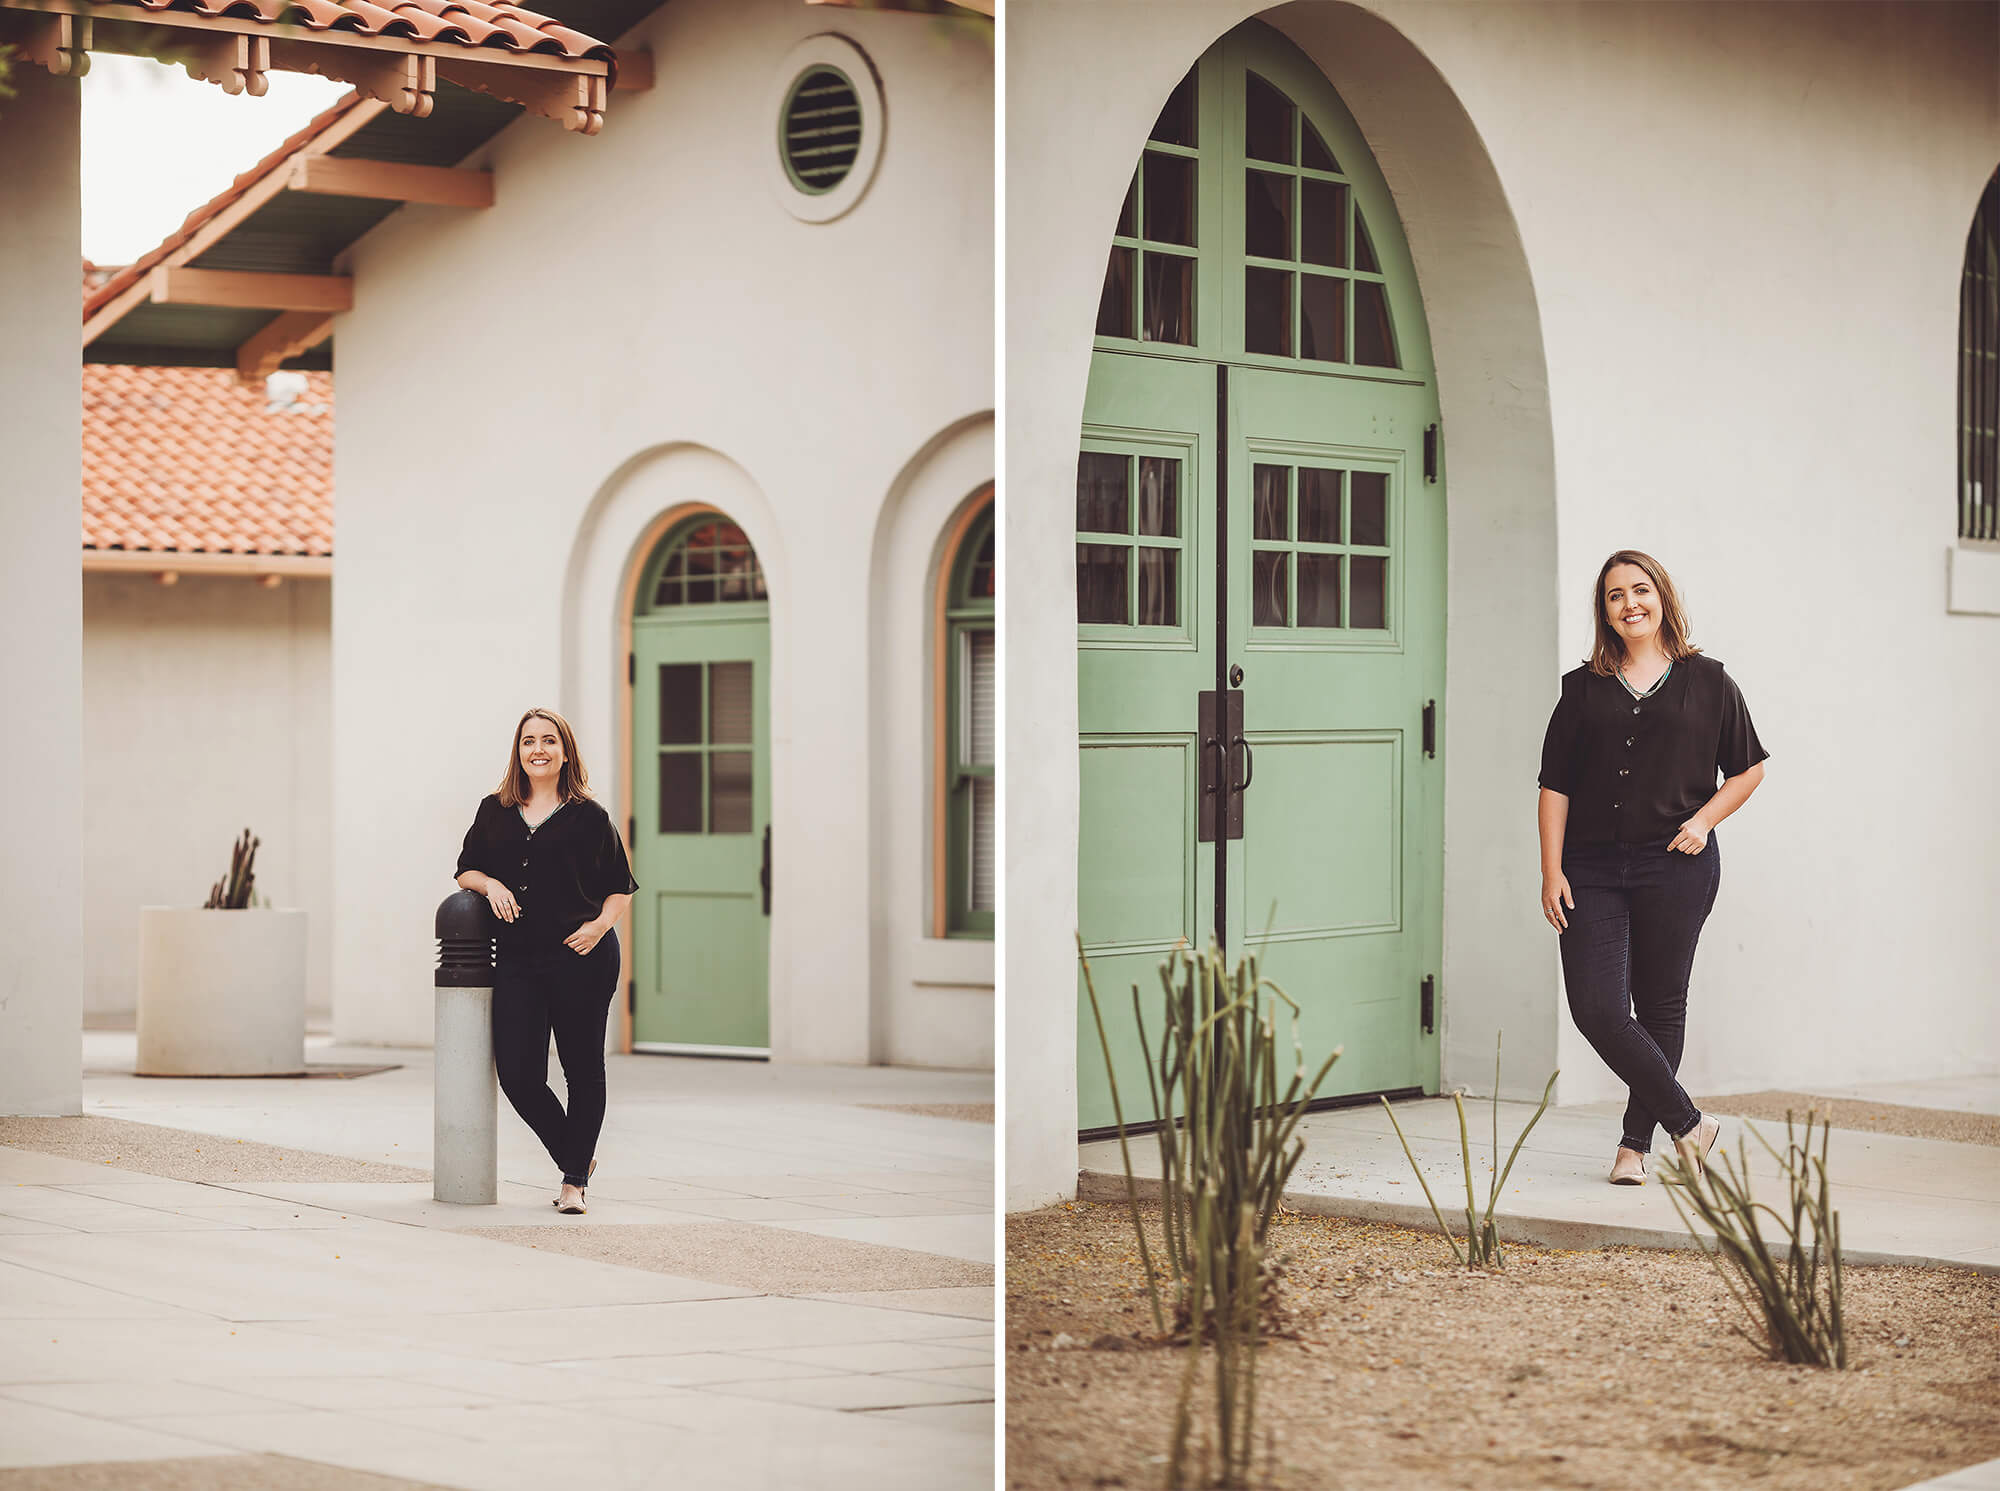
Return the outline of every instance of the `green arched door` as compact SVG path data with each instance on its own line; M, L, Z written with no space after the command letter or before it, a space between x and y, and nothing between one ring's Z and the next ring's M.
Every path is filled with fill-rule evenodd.
M678 525L659 544L642 573L633 625L634 870L642 888L633 905L633 1044L635 1049L749 1056L769 1055L768 958L770 905L769 610L764 580L754 549L740 527L717 514L705 514Z
M1080 749L1079 924L1106 1007L1127 1113L1146 1086L1127 990L1135 981L1152 1010L1159 962L1177 941L1219 936L1233 959L1249 942L1261 948L1264 971L1303 1004L1302 1031L1312 1063L1344 1045L1324 1096L1437 1087L1435 980L1441 948L1442 758L1437 754L1444 666L1445 521L1436 457L1436 392L1420 294L1393 203L1359 131L1318 68L1273 30L1253 22L1230 33L1198 61L1161 110L1121 211L1100 307L1077 477ZM1079 1126L1092 1130L1113 1120L1096 1028L1079 998Z

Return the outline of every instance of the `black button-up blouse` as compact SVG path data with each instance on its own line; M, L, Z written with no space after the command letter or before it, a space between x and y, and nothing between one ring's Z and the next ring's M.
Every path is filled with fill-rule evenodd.
M474 869L510 886L522 911L514 923L500 922L495 945L503 952L525 953L555 950L580 926L598 916L608 895L637 891L621 835L602 806L589 798L566 803L530 831L517 808L504 807L495 794L483 798L464 840L455 876Z
M1650 843L1670 841L1713 796L1721 778L1735 777L1766 757L1742 695L1720 661L1698 654L1675 661L1667 681L1650 697L1636 700L1617 677L1598 676L1585 665L1562 676L1560 697L1545 731L1539 785L1570 798L1564 843Z

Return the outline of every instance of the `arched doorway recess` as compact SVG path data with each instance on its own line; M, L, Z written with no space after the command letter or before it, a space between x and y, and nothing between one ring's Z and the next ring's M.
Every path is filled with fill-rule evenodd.
M769 935L771 902L770 627L768 591L755 549L741 527L716 511L693 514L670 529L645 562L635 597L632 629L634 870L642 889L633 906L633 1050L755 1057L769 1056Z
M1274 30L1249 22L1208 50L1166 101L1131 180L1106 267L1077 472L1079 779L1078 919L1102 992L1157 987L1156 964L1179 939L1261 947L1265 972L1299 999L1309 1061L1344 1046L1324 1095L1437 1090L1440 1063L1433 992L1442 949L1445 500L1436 442L1437 388L1417 278L1391 196L1359 130L1322 72ZM1079 1127L1090 1131L1113 1117L1093 1020L1079 1000ZM1123 1092L1145 1091L1138 1033L1119 998L1106 1011Z

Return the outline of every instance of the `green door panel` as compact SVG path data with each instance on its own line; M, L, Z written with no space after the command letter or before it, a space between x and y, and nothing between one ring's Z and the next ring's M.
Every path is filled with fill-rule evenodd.
M1213 896L1212 857L1195 843L1196 693L1212 686L1215 668L1213 563L1216 404L1212 369L1196 364L1101 353L1093 360L1083 458L1123 463L1124 513L1099 489L1094 513L1079 512L1078 559L1112 550L1125 558L1127 619L1079 623L1080 714L1079 926L1099 992L1127 1114L1151 1112L1129 990L1137 982L1151 1010L1160 962L1177 943L1200 937ZM1079 1099L1085 1127L1111 1123L1112 1104L1096 1027L1079 974ZM1171 621L1156 596L1150 613L1141 611L1141 551L1172 556ZM1157 500L1147 522L1140 484L1172 480L1172 523Z
M1423 713L1444 698L1444 487L1425 473L1425 438L1439 418L1421 297L1391 196L1355 124L1319 71L1276 32L1252 22L1230 33L1197 63L1156 126L1118 226L1088 388L1078 470L1079 928L1095 974L1127 1120L1152 1113L1130 989L1137 982L1150 1039L1158 1039L1158 965L1177 941L1221 936L1231 956L1260 947L1264 971L1298 1000L1309 1063L1344 1046L1323 1096L1438 1085L1438 1035L1420 1030L1420 989L1441 958L1442 756L1423 752ZM1231 685L1242 688L1245 743L1230 754L1244 819L1240 839L1198 843L1198 696ZM1113 1121L1097 1028L1079 991L1079 1127L1097 1129ZM1184 311L1160 316L1149 309L1158 282L1187 287Z
M762 1054L769 1048L768 993L769 920L761 881L769 814L769 619L759 605L688 605L675 613L634 618L634 870L642 889L634 904L634 1046L692 1048Z

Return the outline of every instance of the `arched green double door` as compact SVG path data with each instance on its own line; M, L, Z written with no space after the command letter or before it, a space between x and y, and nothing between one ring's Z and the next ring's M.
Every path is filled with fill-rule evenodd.
M1268 973L1301 1003L1309 1066L1343 1045L1323 1096L1438 1086L1435 995L1441 939L1445 516L1436 440L1437 398L1420 294L1392 200L1358 130L1319 69L1274 31L1254 22L1233 31L1200 59L1161 110L1123 205L1105 279L1081 442L1077 492L1080 741L1079 924L1106 1013L1128 1119L1147 1091L1128 989L1137 982L1157 1037L1158 965L1175 943L1220 936L1231 958L1254 944ZM1079 989L1079 1127L1107 1126L1113 1114L1096 1029Z
M741 527L712 512L679 524L658 545L642 572L633 624L633 869L641 887L633 907L633 1048L754 1057L769 1055L768 959L771 894L769 662L769 608L764 578L754 549Z

